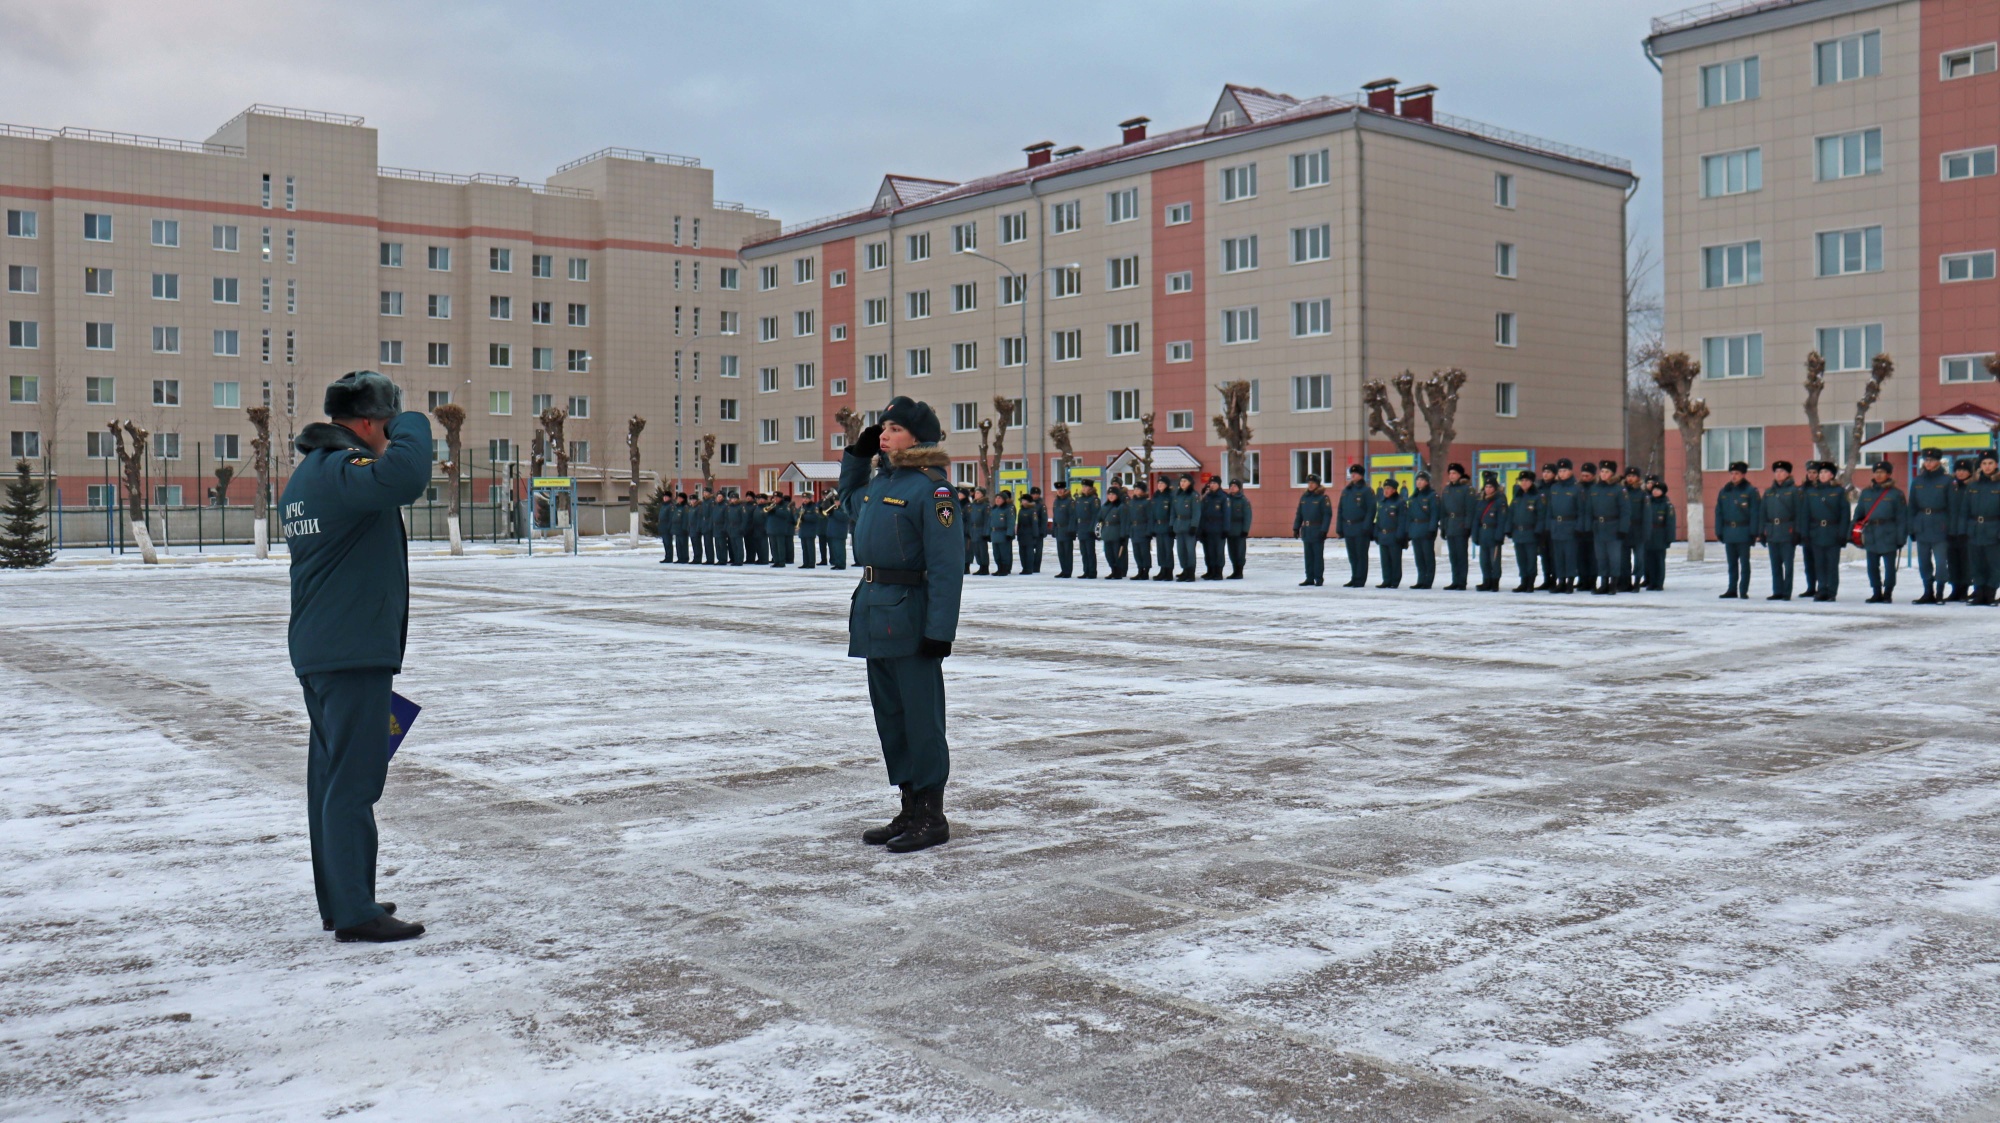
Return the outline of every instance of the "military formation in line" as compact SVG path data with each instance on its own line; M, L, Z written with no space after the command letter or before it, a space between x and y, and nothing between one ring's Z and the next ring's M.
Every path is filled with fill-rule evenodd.
M777 569L797 562L800 568L811 569L822 563L840 571L846 569L851 527L850 517L834 494L818 501L781 494L751 493L739 496L674 494L662 497L657 517L664 551L662 562L719 565L763 564Z

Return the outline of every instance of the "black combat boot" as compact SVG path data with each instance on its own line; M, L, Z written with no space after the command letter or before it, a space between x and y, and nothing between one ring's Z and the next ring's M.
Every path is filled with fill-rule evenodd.
M882 845L906 831L913 822L915 811L915 798L906 786L901 792L901 808L898 814L885 825L863 831L862 840L871 845Z
M1511 590L1514 593L1530 593L1534 591L1534 586L1530 583L1524 583L1518 585Z
M423 924L403 921L385 914L353 927L337 929L333 932L338 942L370 942L381 943L394 942L416 938L424 934L425 928Z
M1724 593L1719 595L1718 599L1740 599L1737 591L1732 587Z
M949 840L949 824L942 810L943 787L915 794L911 798L913 803L912 818L904 832L887 842L887 850L898 853L906 853L931 847Z
M392 902L378 902L379 906L384 909L385 914L392 915L396 912L396 905ZM332 923L327 921L323 921L323 931L333 931L334 927Z

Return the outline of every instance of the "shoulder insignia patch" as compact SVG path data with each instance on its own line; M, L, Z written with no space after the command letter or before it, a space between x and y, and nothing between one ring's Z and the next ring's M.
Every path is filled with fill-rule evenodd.
M355 466L367 466L375 463L375 458L364 456L357 456L348 461L349 464Z
M948 529L953 525L956 513L956 503L951 501L940 501L935 504L936 516L941 526Z
M902 499L894 497L884 497L884 501L886 505L899 506L906 506L907 502Z
M953 490L948 486L941 485L934 490L934 497L939 498L952 498L954 494Z

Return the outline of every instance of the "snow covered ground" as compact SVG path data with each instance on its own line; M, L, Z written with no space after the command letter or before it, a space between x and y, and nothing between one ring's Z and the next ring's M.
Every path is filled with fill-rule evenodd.
M1857 567L1839 606L1720 602L1717 566L1675 566L1668 593L1608 598L1299 588L1290 544L1256 544L1250 581L1189 585L974 578L949 679L955 747L951 845L898 858L855 839L889 809L858 662L843 657L849 573L659 567L649 553L418 560L407 694L427 706L382 802L384 897L433 927L414 945L338 945L318 929L302 833L303 710L284 652L284 565L244 559L144 569L126 562L0 577L0 1118L12 1120L1531 1120L2000 1120L2000 769L1993 748L1996 613L1965 607L1868 606Z

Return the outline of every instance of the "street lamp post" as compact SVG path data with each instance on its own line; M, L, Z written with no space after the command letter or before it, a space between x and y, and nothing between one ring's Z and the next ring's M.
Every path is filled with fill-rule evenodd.
M1008 276L1017 276L1023 279L1019 302L1021 309L1021 400L1021 425L1023 429L1023 460L1027 461L1028 407L1030 400L1028 389L1027 278L1035 274L1017 272L1002 262L972 250L965 250L966 255L986 261L1005 271ZM1081 267L1079 262L1050 267L1058 269L1076 269ZM1030 481L1038 473L1030 472Z

